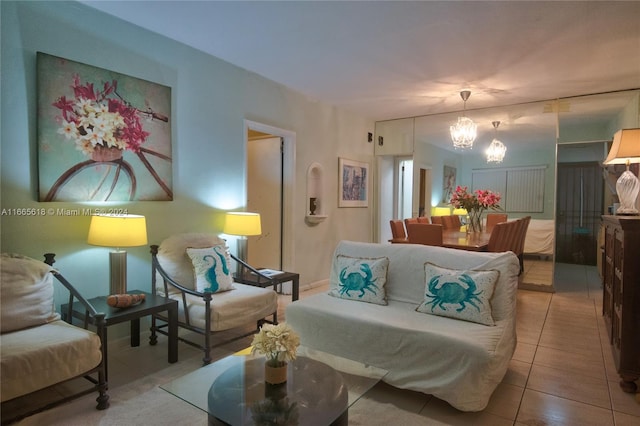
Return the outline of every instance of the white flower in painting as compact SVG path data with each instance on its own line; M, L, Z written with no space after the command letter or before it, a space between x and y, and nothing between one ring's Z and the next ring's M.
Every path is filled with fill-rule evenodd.
M56 131L60 134L62 134L68 139L72 139L77 138L78 134L77 128L75 123L69 122L65 120L63 120L62 126Z
M99 133L95 132L91 129L85 129L86 133L86 135L82 136L82 140L83 139L90 142L92 146L95 146L102 143L102 139L99 134Z

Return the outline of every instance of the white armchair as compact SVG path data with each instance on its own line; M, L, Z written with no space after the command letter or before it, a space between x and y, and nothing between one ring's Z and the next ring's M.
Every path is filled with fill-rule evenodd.
M179 335L179 340L204 350L203 364L211 363L212 336L217 332L240 327L252 322L256 322L256 331L267 317L272 316L272 322L277 324L277 295L273 289L257 287L233 282L230 264L231 258L269 281L270 279L229 253L224 240L212 234L189 233L175 235L166 239L159 245L151 245L152 261L152 292L177 300L179 304L179 327L204 335L204 345ZM160 314L152 316L152 338L156 332L166 334L165 327L167 318ZM231 340L252 334L253 330ZM216 346L230 342L226 340L215 345ZM203 266L197 262L210 262Z
M60 273L51 267L54 262L54 254L47 254L47 264L21 255L3 253L0 258L0 291L1 333L0 337L1 355L1 378L2 423L13 421L97 390L97 409L106 409L109 405L107 392L103 346L104 314L96 311ZM13 401L21 397L63 382L83 377L92 384L73 394L27 411L14 409ZM54 305L54 277L68 290L70 307L76 299L84 304L88 315L95 317L97 328L96 332L77 327L62 320Z

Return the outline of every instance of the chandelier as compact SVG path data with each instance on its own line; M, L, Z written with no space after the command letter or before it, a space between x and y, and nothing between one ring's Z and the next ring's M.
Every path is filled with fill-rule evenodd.
M495 136L486 152L487 160L488 163L500 163L503 161L506 151L506 146L502 142L497 139L497 131L500 121L493 121L492 123L495 130Z
M453 144L455 149L461 149L472 148L472 147L477 135L477 125L470 119L465 116L466 102L470 96L471 92L467 90L459 92L464 103L463 110L463 116L458 118L456 124L450 126L450 131Z

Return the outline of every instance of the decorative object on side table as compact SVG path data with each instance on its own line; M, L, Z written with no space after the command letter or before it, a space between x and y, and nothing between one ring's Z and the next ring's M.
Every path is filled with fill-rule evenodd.
M107 298L107 304L112 307L121 308L126 308L137 304L145 301L146 295L141 293L142 294L119 294L109 295Z
M300 343L299 336L285 322L277 325L269 324L265 324L261 327L259 332L254 336L252 344L252 353L257 353L264 354L266 358L265 365L265 382L272 384L278 384L286 382L287 378L287 363L296 359L297 348Z
M640 183L638 179L629 169L630 163L640 163L640 128L633 129L622 129L615 133L610 151L604 162L605 165L626 164L626 169L619 178L616 183L616 191L621 205L616 211L616 215L638 215L639 211L635 206L637 197L640 190Z
M450 203L456 209L463 209L467 210L469 218L467 225L467 232L482 232L482 215L485 209L493 209L495 210L500 208L499 204L501 197L499 193L495 193L489 190L477 190L469 194L467 185L463 187L458 185L455 190L451 198Z

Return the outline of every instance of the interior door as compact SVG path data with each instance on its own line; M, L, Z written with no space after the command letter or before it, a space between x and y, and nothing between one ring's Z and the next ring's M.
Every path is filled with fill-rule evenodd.
M597 239L600 223L600 217L603 213L603 186L602 170L597 162L584 162L582 163L559 163L557 172L556 229L556 262L566 263L596 265L597 257Z
M251 266L282 270L282 239L283 195L282 191L283 179L283 146L281 137L268 137L260 136L248 138L247 151L247 211L260 213L261 219L262 235L248 238L248 261Z

